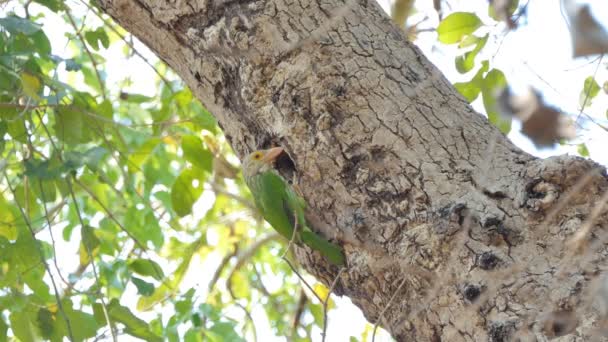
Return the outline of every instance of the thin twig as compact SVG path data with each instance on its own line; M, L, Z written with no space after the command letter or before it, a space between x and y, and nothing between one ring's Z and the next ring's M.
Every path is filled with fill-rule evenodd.
M46 195L44 189L42 185L42 181L40 179L38 180L39 188L42 198L42 202L46 220L47 225L51 241L51 245L53 252L53 262L58 274L60 278L67 286L71 283L65 279L61 273L61 270L57 263L56 250L56 244L52 230L52 219L48 210L46 202Z
M585 97L582 104L578 115L576 119L577 123L579 119L582 114L585 107L589 98L592 86L590 85L586 90ZM604 55L601 55L598 61L597 65L593 74L593 80L596 77L600 66Z
M237 261L235 265L227 277L227 282L230 283L231 279L236 272L249 260L254 256L261 247L268 243L272 241L278 240L280 235L275 232L268 234L260 239L256 241L248 248L244 252L237 255Z
M113 341L116 342L118 341L116 332L110 318L106 303L100 291L100 287L98 287L96 293L101 302L102 307L104 315L110 329ZM66 177L66 181L74 206L78 219L83 230L86 228L85 224L80 211L77 200L75 196L71 182L70 177ZM90 262L92 267L94 277L97 284L101 286L101 284L95 264L93 255L89 245L85 240L84 237L81 237L84 246L88 256Z
M282 258L296 275L304 284L313 294L319 301L321 303L325 302L323 300L313 289L303 277L296 269L293 265L286 257L282 257Z
M157 68L148 61L149 60L142 55L135 47L133 43L128 41L126 37L123 35L100 13L88 3L82 0L79 1L86 6L90 10L101 20L104 22L104 26L108 28L123 40L123 42L131 48L135 54L139 57L149 66L150 66L164 83L172 94L174 93L174 90L172 89L170 81L163 75L160 72Z
M104 100L107 99L107 96L104 83L99 72L97 62L89 49L85 40L78 28L74 19L69 9L70 8L66 8L66 15L71 25L74 29L78 38L83 46L83 48L88 56L93 66L94 71L100 87L102 97Z
M306 305L308 298L305 293L305 292L301 287L300 290L300 296L297 305L292 324L292 329L291 333L290 340L293 340L297 335L297 330L300 325L300 321Z
M58 308L66 324L69 339L72 341L75 341L71 326L70 320L68 318L63 307L56 283L54 277L46 260L41 250L37 248L41 261L44 266L46 271L50 278ZM28 216L18 201L15 201L24 220L24 221L30 232L32 239L37 242L34 231ZM14 198L17 198L16 193L9 180L8 175L5 170L4 174L7 184Z
M327 295L325 299L325 301L323 301L323 318L324 316L322 335L322 342L325 342L326 338L326 335L328 319L327 314L328 316L328 304L332 293L342 273L346 268L345 267L341 267L330 287Z
M374 325L372 336L372 342L375 342L375 338L378 326L383 317L384 313L386 312L401 289L405 284L408 277L404 277L400 284L391 297L388 302L383 309L380 314Z

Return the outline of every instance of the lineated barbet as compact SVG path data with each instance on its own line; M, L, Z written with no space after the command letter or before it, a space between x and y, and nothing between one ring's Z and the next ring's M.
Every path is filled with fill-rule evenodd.
M333 264L339 266L344 264L345 259L342 249L338 246L328 241L311 230L305 219L305 209L306 205L304 199L297 195L291 186L273 167L274 162L283 151L282 147L276 147L271 149L255 151L246 156L243 161L243 174L246 182L252 193L256 205L265 220L281 235L290 241L293 237L294 227L298 228L293 242L300 245L304 244L319 252Z

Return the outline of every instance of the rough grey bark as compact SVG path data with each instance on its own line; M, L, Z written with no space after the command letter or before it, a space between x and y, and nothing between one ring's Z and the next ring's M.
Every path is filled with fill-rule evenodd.
M344 246L349 264L335 291L351 298L371 322L378 321L399 341L470 341L545 340L562 334L565 341L588 339L600 329L604 287L597 280L604 266L607 251L603 232L608 218L603 206L608 185L605 171L591 162L571 156L539 160L519 150L468 105L443 76L393 24L373 0L255 0L221 1L99 0L102 8L152 49L178 73L216 117L238 155L273 144L285 147L293 161L280 169L294 176L308 203L315 226ZM327 283L338 273L309 251L299 250L298 257L308 270Z

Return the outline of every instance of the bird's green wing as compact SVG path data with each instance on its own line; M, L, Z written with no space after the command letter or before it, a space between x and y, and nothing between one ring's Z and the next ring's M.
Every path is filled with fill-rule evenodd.
M292 238L293 230L297 219L299 235L298 233L299 240L314 249L320 252L332 263L338 265L344 265L344 255L340 247L331 243L312 231L307 226L305 219L305 201L295 193L291 187L282 177L275 173L270 171L257 175L252 185L256 190L252 190L263 216L275 230L288 239Z
M273 172L269 171L255 176L251 185L253 194L258 207L261 211L264 218L276 231L287 239L291 239L293 232L294 222L292 209L288 206L287 193L288 185L280 176Z

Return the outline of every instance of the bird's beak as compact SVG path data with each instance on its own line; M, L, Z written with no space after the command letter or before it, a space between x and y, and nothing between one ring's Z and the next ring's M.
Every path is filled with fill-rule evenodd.
M267 151L262 160L263 162L267 163L271 163L275 161L276 159L284 150L282 147L274 147L276 148L272 148Z

